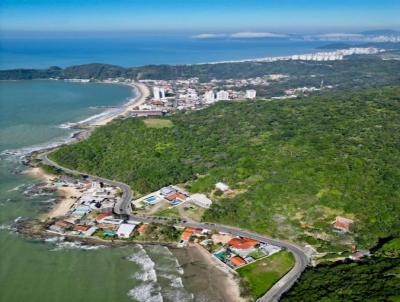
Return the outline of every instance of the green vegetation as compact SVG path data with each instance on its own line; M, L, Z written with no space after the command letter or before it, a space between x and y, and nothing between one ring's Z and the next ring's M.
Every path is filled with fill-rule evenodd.
M150 128L159 128L172 127L173 125L173 124L170 120L166 119L161 119L149 118L145 120L144 121L146 126Z
M273 255L254 262L243 267L237 269L237 271L242 278L245 289L249 291L251 295L255 298L262 296L267 291L294 266L294 257L289 251L282 251Z
M0 80L58 78L63 79L67 78L98 79L116 78L120 77L132 79L156 79L171 80L181 78L199 77L200 81L209 81L215 78L220 79L262 77L268 74L281 73L289 75L290 79L280 82L271 82L271 86L251 86L242 88L256 88L258 96L270 97L283 94L284 90L290 88L308 86L319 87L322 79L326 85L331 85L336 90L351 90L399 84L398 70L400 69L400 60L382 60L377 56L367 55L369 56L354 56L342 61L322 62L298 61L256 62L186 65L155 65L130 68L104 64L88 64L68 67L64 69L53 67L41 70L33 69L0 70ZM393 48L394 44L392 43L384 47Z
M395 238L384 244L375 254L376 254L382 257L395 258L400 258L400 238Z
M400 258L398 257L400 250L399 239L396 239L384 245L373 257L358 263L337 263L321 265L307 270L302 276L299 281L282 299L283 302L314 301L332 302L337 301L400 301ZM391 251L391 257L382 256L389 248ZM392 254L395 249L397 254Z
M205 209L201 207L194 205L184 205L183 208L184 214L189 218L195 221L201 221L202 216L204 215Z
M47 165L43 164L40 164L39 166L45 173L55 175L62 175L63 173L62 171L52 166Z
M179 239L181 234L182 233L173 226L174 225L168 224L165 225L161 224L151 223L146 230L145 234L141 235L138 234L140 233L135 232L133 237L132 240L150 241L155 242L172 242L176 243Z
M400 87L389 87L358 93L345 93L311 97L293 101L221 102L203 110L177 114L169 117L175 127L167 128L148 128L142 119L134 118L116 122L96 130L88 140L56 150L50 157L65 166L88 173L122 181L131 185L134 190L144 194L169 184L186 183L189 191L210 193L218 181L226 182L238 193L232 196L224 194L219 196L204 216L204 220L236 225L247 229L300 241L305 229L311 238L318 238L324 250L336 246L340 250L349 249L354 240L361 247L373 247L379 238L399 235L400 207L398 200L400 192ZM333 231L330 224L338 214L355 220L350 234L339 234Z
M155 215L155 216L171 218L180 218L180 215L178 209L175 207L168 207L170 208L163 209L153 214Z

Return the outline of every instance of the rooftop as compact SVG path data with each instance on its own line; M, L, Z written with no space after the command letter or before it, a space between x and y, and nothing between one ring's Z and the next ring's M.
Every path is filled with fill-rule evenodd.
M253 247L260 243L259 242L251 239L245 238L232 238L228 243L228 245L234 248L239 249L248 249Z

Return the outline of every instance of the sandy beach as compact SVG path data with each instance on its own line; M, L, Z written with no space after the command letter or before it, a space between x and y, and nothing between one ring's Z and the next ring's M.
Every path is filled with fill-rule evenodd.
M76 188L72 187L61 187L57 189L57 190L61 196L61 200L57 204L46 216L48 218L54 218L66 215L70 209L81 195L82 195L82 192Z
M132 84L125 84L137 89L137 96L124 105L118 112L118 114L112 113L102 116L92 121L88 122L87 126L100 126L105 125L110 122L118 116L125 116L136 107L144 103L150 94L150 92L147 86L141 83L136 83ZM59 217L65 215L82 194L77 188L71 187L60 187L56 189L60 196L60 199L56 206L48 213L43 216L43 219ZM47 185L52 186L52 180L56 177L53 175L47 174L44 170L39 167L32 167L25 172L33 177L45 181ZM85 139L90 135L91 127L89 129L75 134L74 141L79 141Z
M106 124L110 122L118 116L125 116L132 110L136 107L142 105L150 94L150 92L147 86L139 82L137 82L134 84L128 85L137 89L137 96L133 99L123 106L123 110L118 113L119 114L114 114L110 116L105 116L98 119L91 123L90 124L90 125L95 126L101 126Z
M78 197L82 196L82 192L78 189L74 187L58 187L57 190L58 194L60 195L58 203L52 208L50 212L44 214L41 218L45 220L45 219L50 218L54 218L66 215L69 210L76 201ZM25 171L25 173L35 178L43 180L48 186L52 186L55 176L50 174L47 174L42 168L38 167L33 167Z
M241 297L238 281L238 277L215 259L202 247L198 244L192 244L186 248L180 249L173 249L172 251L177 258L184 271L183 281L185 285L190 291L194 293L196 297L195 301L232 302L241 302L248 301Z

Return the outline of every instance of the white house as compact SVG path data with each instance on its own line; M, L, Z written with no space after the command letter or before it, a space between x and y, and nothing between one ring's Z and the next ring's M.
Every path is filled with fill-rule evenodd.
M229 100L229 93L227 91L221 90L217 92L217 100L220 101Z
M207 103L211 103L215 102L215 95L214 91L210 90L211 91L207 91L204 95L204 99Z
M136 226L137 225L129 224L121 224L117 231L118 238L129 238L134 230Z
M190 196L190 201L199 206L204 208L208 208L211 206L212 202L206 195L197 193Z
M255 99L256 97L256 90L252 89L248 90L246 90L246 96L244 96L248 99Z
M224 192L228 190L229 190L229 186L227 184L220 182L219 182L215 184L216 189L217 189Z

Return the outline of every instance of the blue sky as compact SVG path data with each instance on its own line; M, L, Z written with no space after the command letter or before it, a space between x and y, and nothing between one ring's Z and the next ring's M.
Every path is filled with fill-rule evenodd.
M130 0L0 0L0 27L3 32L10 31L123 31L146 32L192 32L199 33L214 32L260 31L302 33L309 32L351 32L369 29L389 28L400 29L400 1L386 0L375 1L369 0L276 0L148 0L144 1Z

